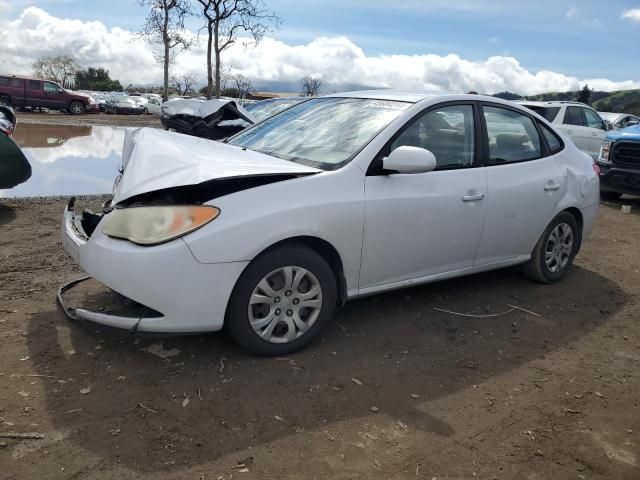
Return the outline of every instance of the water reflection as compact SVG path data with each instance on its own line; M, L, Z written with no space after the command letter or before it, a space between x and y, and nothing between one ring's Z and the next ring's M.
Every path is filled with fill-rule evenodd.
M120 161L125 129L105 126L77 126L22 124L16 129L15 138L22 148L32 167L32 177L25 183L10 190L0 191L0 196L14 197L93 194L110 193L113 181L117 174Z

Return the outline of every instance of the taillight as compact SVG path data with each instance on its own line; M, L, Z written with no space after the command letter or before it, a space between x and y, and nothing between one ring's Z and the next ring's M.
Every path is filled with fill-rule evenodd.
M592 164L594 172L599 176L601 175L601 168L595 163Z

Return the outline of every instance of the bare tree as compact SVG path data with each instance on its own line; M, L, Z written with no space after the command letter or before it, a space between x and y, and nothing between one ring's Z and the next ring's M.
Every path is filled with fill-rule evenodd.
M236 88L238 92L239 98L245 98L246 95L253 92L255 90L253 85L251 81L247 78L240 74L239 74L234 77L234 83Z
M171 76L170 82L171 86L176 89L179 96L190 94L188 93L195 93L193 88L196 82L196 76L192 74L183 74L178 76Z
M201 7L200 14L204 19L207 32L207 69L208 73L207 86L207 98L211 98L214 93L218 98L221 93L221 53L236 41L239 32L243 32L252 37L255 42L259 42L266 32L270 31L273 26L278 27L281 21L274 13L266 9L263 0L197 0Z
M312 97L317 95L322 85L322 83L320 80L310 76L307 76L302 79L303 95Z
M76 73L80 71L80 66L69 56L65 56L41 57L33 64L34 73L36 77L55 81L65 88L72 88Z
M153 53L157 63L163 64L164 70L164 88L163 97L165 101L168 97L169 77L169 65L175 60L175 56L179 51L188 49L194 42L185 35L184 26L185 17L190 14L190 0L138 0L140 5L149 7L149 12L139 34L142 38L146 38L150 43L160 45L161 49Z

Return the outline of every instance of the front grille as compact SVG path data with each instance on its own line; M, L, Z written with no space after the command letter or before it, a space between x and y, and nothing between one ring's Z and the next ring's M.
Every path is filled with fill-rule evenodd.
M640 168L640 142L615 142L613 150L613 163L620 166L635 168Z

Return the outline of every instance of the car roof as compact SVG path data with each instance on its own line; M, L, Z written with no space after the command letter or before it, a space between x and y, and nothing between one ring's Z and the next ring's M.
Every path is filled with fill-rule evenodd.
M507 104L512 103L495 97L477 94L467 94L443 92L420 90L377 89L373 90L352 91L330 94L325 97L359 98L394 101L399 101L411 103L417 103L424 100L439 98L454 100L481 100Z
M515 102L522 105L541 106L556 106L565 104L570 105L575 105L588 107L589 106L581 102L573 101L562 101L558 100L554 101L532 101L520 100Z
M407 102L414 103L424 100L440 96L449 95L444 92L432 92L421 90L408 90L386 89L377 89L375 90L368 90L344 92L327 95L329 97L338 97L359 98Z

